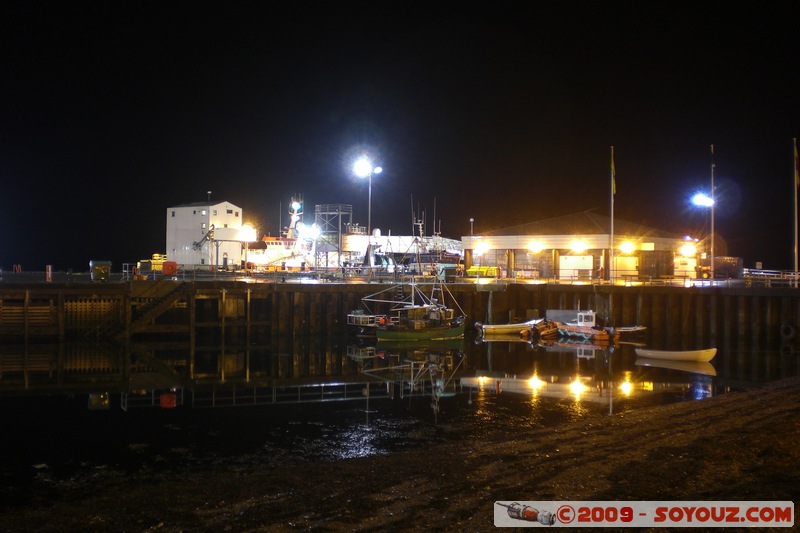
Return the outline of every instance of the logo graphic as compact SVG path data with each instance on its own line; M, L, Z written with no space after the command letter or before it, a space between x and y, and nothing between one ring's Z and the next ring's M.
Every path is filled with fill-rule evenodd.
M555 525L556 517L553 513L546 511L541 511L533 507L514 502L509 505L498 502L495 503L498 505L504 507L507 509L508 516L513 519L528 521L533 522L537 522L543 525Z

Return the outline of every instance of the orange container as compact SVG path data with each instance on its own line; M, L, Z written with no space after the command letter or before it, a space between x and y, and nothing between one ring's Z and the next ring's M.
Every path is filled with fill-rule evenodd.
M177 399L175 393L162 393L159 398L161 408L175 408L177 404Z

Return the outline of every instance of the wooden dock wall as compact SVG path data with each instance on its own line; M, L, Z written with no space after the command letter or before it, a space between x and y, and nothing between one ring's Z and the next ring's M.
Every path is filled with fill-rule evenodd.
M361 298L390 286L378 284L315 283L255 283L220 281L180 282L166 280L105 284L62 285L44 284L28 285L0 284L0 337L59 338L99 337L120 340L174 337L195 342L200 339L225 341L228 337L235 343L278 336L316 336L339 335L347 331L346 314L362 307ZM800 289L735 286L699 287L495 283L487 285L455 282L447 286L468 316L468 323L481 322L501 323L545 314L547 309L592 309L615 325L646 325L650 339L657 342L678 337L688 343L718 345L723 341L740 346L794 346L800 322Z

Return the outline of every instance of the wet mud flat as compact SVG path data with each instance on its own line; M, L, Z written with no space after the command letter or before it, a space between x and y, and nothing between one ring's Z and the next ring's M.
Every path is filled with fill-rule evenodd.
M154 531L421 530L484 531L493 529L493 502L500 500L794 500L800 483L800 379L791 378L756 389L703 400L658 405L615 413L585 412L562 424L519 422L509 416L412 425L398 418L384 434L395 437L399 428L407 437L407 445L382 444L379 426L376 439L357 432L346 453L306 448L301 454L280 443L280 434L274 442L220 439L218 450L206 442L201 453L191 447L192 425L176 428L177 440L162 432L160 448L142 434L141 442L127 434L125 454L110 446L87 449L85 456L71 452L58 459L59 442L67 439L66 435L49 434L54 459L46 464L20 464L15 469L10 453L24 453L5 444L0 499L0 531ZM307 442L325 441L325 426L316 426ZM32 429L36 439L48 438L47 430ZM220 425L221 434L234 430ZM334 442L343 435L328 435ZM18 420L3 420L13 426Z

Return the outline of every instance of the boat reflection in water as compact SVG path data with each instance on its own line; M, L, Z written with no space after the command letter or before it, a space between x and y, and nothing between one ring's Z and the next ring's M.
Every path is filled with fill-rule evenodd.
M669 393L671 401L687 398L704 398L727 391L756 387L769 380L796 375L799 366L793 353L776 352L742 353L721 349L711 364L637 358L634 345L612 346L573 342L555 342L543 345L518 340L474 343L474 338L435 341L381 342L370 345L352 345L345 339L278 338L265 344L225 342L215 345L200 337L193 345L183 342L109 344L96 342L30 343L5 343L0 346L0 395L27 396L85 396L89 409L128 409L132 407L181 408L205 408L392 399L428 396L438 414L442 400L476 388L495 389L498 377L501 392L534 392L529 381L534 375L542 382L536 389L541 398L575 396L576 381L586 387L579 396L590 404L610 404L619 399L637 399ZM469 409L460 402L453 404L454 409Z
M463 370L465 360L464 347L465 343L462 339L451 339L416 341L378 341L376 345L364 347L360 350L356 347L351 347L349 353L362 364L361 374L386 384L388 390L392 391L393 397L410 398L422 396L429 397L434 415L438 418L441 398L455 396L459 372Z
M707 362L678 361L636 358L633 345L613 345L591 341L562 340L531 344L529 350L536 354L528 368L517 368L512 372L504 371L508 367L507 355L518 353L519 341L508 341L509 354L498 353L504 342L497 340L487 344L487 366L460 380L462 387L488 394L508 393L538 398L552 398L558 401L566 400L608 407L609 414L614 412L615 402L630 400L638 404L659 403L665 397L675 400L708 398L714 394L713 377L717 375L714 366ZM631 358L635 359L635 366L630 364Z
M127 343L123 346L94 342L34 343L4 343L0 345L0 404L4 434L15 436L5 443L9 460L0 463L2 479L33 479L37 471L30 466L48 464L52 471L77 465L88 478L109 465L153 469L229 460L245 468L262 469L273 465L380 455L406 450L423 450L444 438L464 441L517 430L520 426L553 428L562 423L671 402L699 399L733 390L755 387L768 380L791 376L798 371L795 353L739 353L721 349L710 368L682 368L638 360L632 346L604 347L565 345L542 346L518 342L474 342L474 338L447 341L350 345L347 339L278 338L262 344L198 335L195 342ZM52 435L59 435L59 446L52 446ZM429 431L433 421L440 430Z

